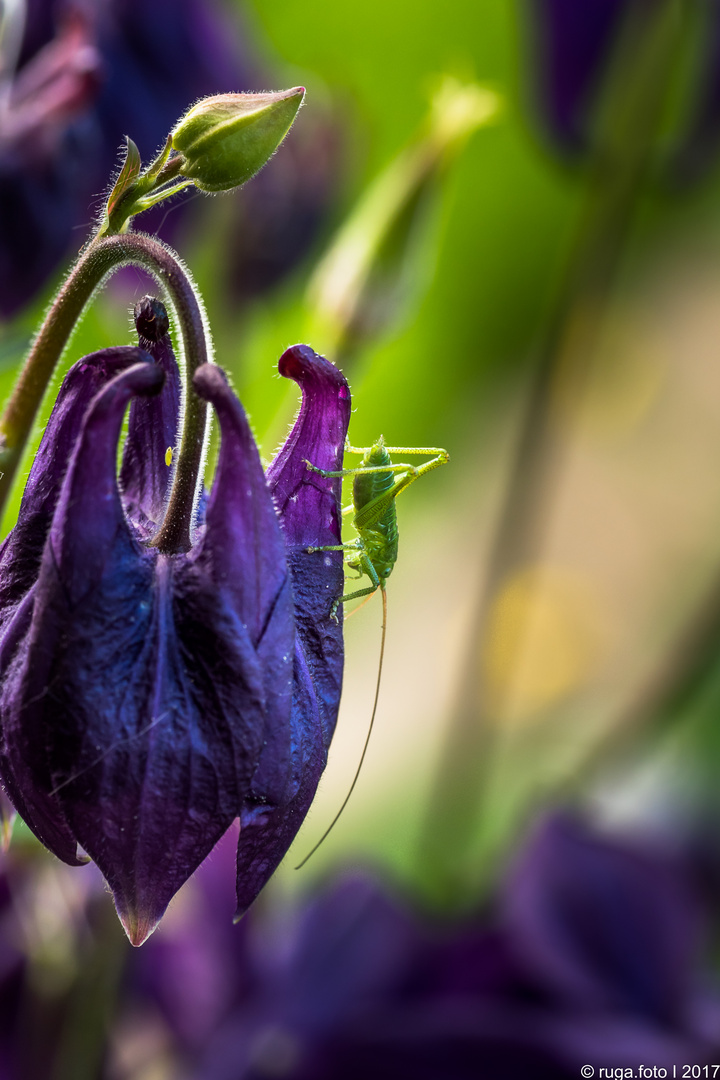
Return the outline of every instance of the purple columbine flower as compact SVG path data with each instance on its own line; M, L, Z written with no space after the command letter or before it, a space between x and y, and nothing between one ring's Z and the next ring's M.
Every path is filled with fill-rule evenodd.
M194 390L213 406L220 422L221 444L215 482L201 509L189 550L167 554L153 545L172 473L167 450L176 443L179 386L162 306L146 298L136 309L142 349L108 349L78 361L65 378L30 474L15 528L0 551L0 775L17 810L45 845L68 864L79 864L78 845L96 862L113 891L119 915L133 944L140 944L154 928L171 898L236 818L240 818L237 891L239 915L255 898L290 846L314 795L336 721L343 664L342 628L329 615L331 603L342 591L342 553L305 553L304 547L340 542L339 481L306 470L305 458L328 470L340 468L350 409L348 385L339 370L305 346L291 347L280 360L280 372L300 384L304 398L296 424L265 478L245 414L220 368L206 363L195 372ZM132 401L119 485L115 463L123 416Z

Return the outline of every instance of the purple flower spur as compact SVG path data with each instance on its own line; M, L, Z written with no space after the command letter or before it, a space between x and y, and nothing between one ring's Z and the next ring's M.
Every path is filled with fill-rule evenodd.
M342 627L330 618L331 602L343 592L342 553L307 553L304 548L340 542L340 481L306 470L305 458L330 471L340 468L351 403L347 383L337 368L305 346L293 346L280 359L279 372L301 385L303 400L296 422L266 477L241 404L218 366L204 363L194 374L194 391L216 411L222 440L212 492L199 491L188 550L168 552L155 544L173 476L181 387L162 305L147 297L135 309L141 348L106 349L76 362L65 378L28 478L16 526L0 550L0 776L15 807L39 839L63 861L77 866L88 856L97 863L113 892L119 915L133 944L140 945L159 921L170 900L237 817L241 825L237 863L238 916L251 904L287 851L313 799L336 722L343 667ZM130 405L129 426L118 481L117 452L126 406Z

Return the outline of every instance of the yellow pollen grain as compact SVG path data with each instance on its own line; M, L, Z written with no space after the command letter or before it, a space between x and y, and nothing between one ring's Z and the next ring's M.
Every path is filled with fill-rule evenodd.
M166 466L170 467L172 462L173 454L173 448L168 446L165 456L165 460Z

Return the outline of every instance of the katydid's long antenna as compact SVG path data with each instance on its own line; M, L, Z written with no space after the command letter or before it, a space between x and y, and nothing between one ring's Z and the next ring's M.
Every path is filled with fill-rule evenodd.
M343 813L352 795L360 775L372 733L378 704L384 656L387 620L387 598L384 583L381 583L383 614L381 646L375 695L373 708L369 726L361 757L351 786L338 812L324 833L311 850L295 868L297 870L301 869L315 853L327 838Z

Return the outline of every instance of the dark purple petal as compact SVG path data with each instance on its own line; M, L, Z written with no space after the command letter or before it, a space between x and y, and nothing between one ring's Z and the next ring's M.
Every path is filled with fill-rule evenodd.
M298 383L303 393L299 414L287 439L268 469L267 479L279 513L288 549L341 543L340 504L341 482L339 478L325 478L307 469L306 460L322 470L333 471L341 469L351 406L350 393L347 382L339 369L305 345L296 345L285 351L277 366L281 375ZM342 554L334 553L334 564L342 563Z
M291 745L290 710L293 685L293 657L295 634L292 591L282 532L244 411L220 368L207 364L196 373L194 384L202 397L212 403L220 422L222 439L216 475L206 511L206 530L190 557L237 612L249 634L263 666L268 713L272 720L265 732L261 765L253 783L259 782L263 803L275 805L284 797L289 777Z
M125 524L115 478L115 452L125 404L134 387L110 385L88 414L73 468L67 478L39 582L44 604L37 611L38 630L29 655L29 670L47 665L52 715L35 719L49 743L55 789L75 834L108 879L131 940L142 941L156 923L174 892L206 855L239 811L238 781L249 780L262 728L262 685L254 652L232 612L223 613L225 626L207 618L215 598L199 596L185 562L140 549ZM245 706L239 732L232 732L227 717L228 684ZM216 685L212 670L223 665L236 669L223 687ZM185 666L191 656L193 671Z
M151 359L139 348L111 348L86 356L70 369L64 379L29 474L15 527L5 540L0 551L0 637L19 602L34 583L38 572L43 549L58 499L61 484L87 408L96 393L115 375L139 361Z
M25 738L7 722L8 708L17 691L24 655L21 647L28 633L33 615L35 586L44 547L58 499L62 481L79 432L84 414L96 393L120 372L143 360L151 360L139 348L105 349L86 357L71 368L64 379L29 475L15 528L6 539L0 553L0 674L2 678L2 742L0 746L0 775L17 810L45 844L64 861L78 865L75 839L70 832L59 804L47 794L50 784L38 788L21 749ZM32 756L39 748L28 747ZM35 691L43 690L40 682Z
M242 408L219 369L206 364L195 376L195 388L216 407L221 425L222 443L217 472L206 514L206 531L192 557L217 580L217 587L228 591L247 623L260 652L267 657L268 684L267 691L275 721L266 728L263 751L253 781L249 800L243 806L239 847L247 856L238 863L238 904L240 913L250 905L278 864L290 841L280 850L272 835L278 806L286 807L289 789L300 781L294 774L296 750L290 724L290 703L293 685L294 633L291 584L286 562L284 539Z
M81 569L78 582L62 581L63 602L72 609L87 592L94 576L102 573L102 535L96 526L115 510L116 525L130 541L114 481L115 463L110 446L102 447L97 437L97 419L103 419L101 406L115 405L117 437L126 402L136 386L158 390L164 376L152 363L137 364L114 378L93 400L68 469L43 556L38 583L25 597L2 640L2 729L3 737L2 772L7 791L19 812L41 840L66 862L77 863L75 834L53 789L52 743L56 734L44 730L40 722L44 711L52 712L53 677L49 667L52 645L58 632L52 618L45 618L48 604L48 576L57 580L57 558L61 558L58 521L78 512L80 540L77 546ZM79 459L83 465L89 457L91 466L69 492ZM92 500L94 494L104 503L99 513ZM111 470L113 491L102 473ZM91 444L84 454L78 454L83 442ZM100 480L85 489L84 481ZM48 647L43 650L43 636Z
M168 450L172 453L176 446L180 401L180 377L168 331L169 325L164 305L147 295L136 304L134 314L140 347L148 352L165 373L165 384L161 393L153 397L136 397L131 404L127 439L124 450L120 481L126 513L143 536L151 537L162 520L170 481L173 475L172 464L168 466L166 458Z
M343 593L343 552L306 553L306 547L340 543L340 478L325 478L307 469L306 459L327 471L340 470L350 413L350 395L346 380L339 370L307 346L297 345L286 351L278 364L281 375L295 380L303 390L301 410L286 442L268 470L267 479L277 507L284 534L293 589L297 637L295 646L291 746L291 765L283 798L278 807L269 806L268 785L274 775L272 755L264 754L253 782L253 797L243 811L238 849L238 915L242 915L281 861L305 818L327 760L327 752L336 722L342 682L343 658L342 625L329 617L333 601Z
M306 720L301 717L300 710L305 704L296 689L293 699L291 735L291 768L289 772L285 797L279 806L273 806L265 793L270 786L265 754L253 780L251 796L246 802L240 819L241 827L237 853L237 896L236 921L245 913L280 864L303 822L315 795L318 783L326 764L327 756L317 718L317 709L308 711ZM295 660L302 650L298 643Z
M0 665L3 674L0 707L2 718L2 748L0 752L0 773L6 793L25 822L48 849L69 865L82 865L86 860L77 856L77 841L68 824L61 806L51 793L52 787L43 743L32 730L26 728L18 712L23 686L25 649L24 645L31 627L35 598L29 593L19 607L0 647ZM36 696L41 697L45 690L42 673L38 672L34 691Z
M140 998L136 1006L143 1010L149 998L154 1010L159 1009L178 1044L186 1050L200 1051L207 1045L219 1023L228 1015L239 995L252 989L253 975L248 953L248 940L254 929L252 920L244 920L238 927L231 924L235 903L233 870L238 831L233 825L188 884L185 903L175 910L172 920L141 949L132 953L125 971L126 984L122 998L126 1001Z
M344 593L343 552L306 552L308 546L338 545L341 541L341 478L325 478L307 468L306 461L329 472L341 470L351 407L350 391L343 375L335 366L306 346L298 345L287 350L280 359L279 372L299 383L303 394L300 412L286 442L268 470L268 483L277 507L284 532L294 592L299 651L295 669L297 703L294 709L312 731L319 722L325 753L333 736L341 690L344 652L341 623L330 617L333 602Z
M207 363L196 372L194 382L195 389L214 406L220 422L222 438L216 475L206 512L206 532L193 551L192 558L213 576L216 586L225 591L249 631L253 643L259 647L279 599L288 593L288 578L283 537L256 446L241 404L230 388L222 369ZM290 658L285 665L290 670Z

